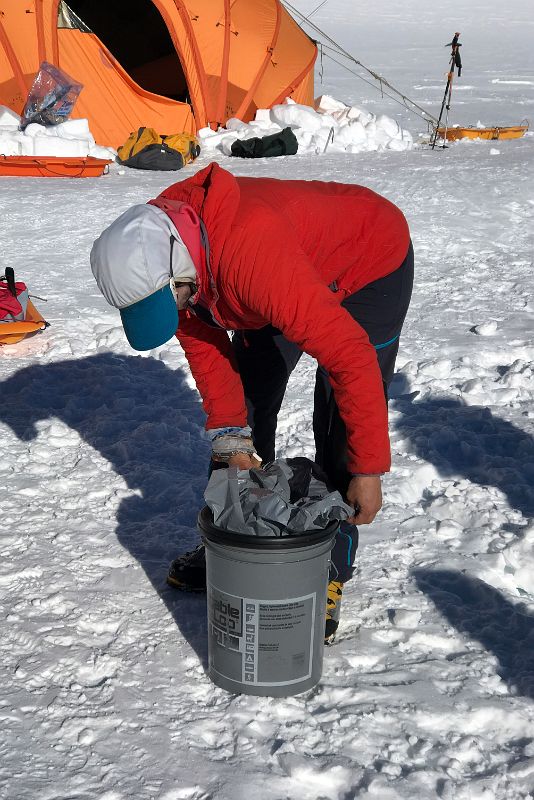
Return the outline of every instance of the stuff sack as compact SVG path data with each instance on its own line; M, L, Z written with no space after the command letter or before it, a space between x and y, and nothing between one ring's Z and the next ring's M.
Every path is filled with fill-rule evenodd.
M298 142L295 135L289 126L280 132L263 137L256 137L244 140L237 140L232 143L231 150L232 156L247 158L274 157L279 156L296 154L298 150Z
M131 133L127 141L118 150L118 159L120 163L129 167L148 170L178 170L198 157L200 150L198 139L193 135L186 133L163 135L158 134L156 130L152 128L141 127L137 132Z
M5 271L5 275L0 277L0 346L17 343L29 335L45 329L49 325L39 313L29 297L28 289L25 283L15 280L13 268L8 267Z
M47 126L53 126L66 121L70 115L83 86L57 67L45 61L41 64L28 95L21 119L21 129L24 130L31 122Z
M0 324L5 323L19 322L25 319L29 299L27 285L22 282L15 282L13 271L8 269L5 276L0 278Z

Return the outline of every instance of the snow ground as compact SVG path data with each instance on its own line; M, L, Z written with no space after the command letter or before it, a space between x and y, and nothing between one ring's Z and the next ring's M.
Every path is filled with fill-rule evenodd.
M394 467L385 480L385 507L376 523L362 531L357 576L345 589L341 628L336 644L326 651L322 683L311 693L285 700L232 696L214 687L206 676L205 599L173 592L164 585L169 560L196 542L195 517L202 500L208 451L198 399L179 347L171 344L141 357L127 347L116 315L99 295L88 267L88 250L101 229L128 206L156 195L173 177L127 171L92 180L3 179L0 186L4 234L3 266L11 264L47 304L36 301L53 326L44 334L0 352L0 615L0 797L5 800L227 800L349 800L368 797L380 800L525 800L534 798L534 315L532 253L532 136L513 142L456 144L445 150L314 156L244 162L219 157L235 174L352 181L370 186L399 204L410 221L418 264L414 299L402 340L390 411ZM458 27L466 43L474 19L480 49L499 38L507 80L533 81L534 63L523 45L533 26L526 1L490 5L474 0L465 12L454 2L446 14L421 1L379 0L383 15L370 19L375 3L365 1L339 34L355 37L354 52L393 80L399 42L421 37L423 54L410 51L405 70L406 90L422 79L431 42L439 48ZM311 407L314 365L306 358L292 378L279 426L279 455L312 454ZM523 83L496 84L490 56L479 70L470 54L474 105L482 108L486 90L499 99L499 116L483 121L513 123L529 90ZM370 103L340 72L322 90L350 102ZM333 0L316 18L333 26L347 3ZM366 30L367 44L385 63L363 55L360 39ZM393 112L379 97L377 110ZM207 163L203 156L187 174Z

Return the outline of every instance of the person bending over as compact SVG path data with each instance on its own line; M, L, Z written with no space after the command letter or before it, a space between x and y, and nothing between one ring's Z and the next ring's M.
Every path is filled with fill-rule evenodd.
M316 461L326 474L331 488L339 490L354 510L354 515L341 525L332 553L325 636L329 641L337 631L343 585L352 576L359 524L371 524L382 505L381 476L390 469L386 389L392 378L402 328L410 300L413 281L413 252L407 223L399 208L370 189L346 183L237 177L213 163L193 176L170 186L155 199L128 209L99 236L91 250L91 266L98 285L109 304L119 309L127 339L135 350L150 350L176 336L183 348L207 413L206 430L212 442L212 465L228 464L246 470L274 460L277 418L290 375L304 351L317 360L313 415ZM177 588L198 591L206 589L203 545L172 562L167 581Z

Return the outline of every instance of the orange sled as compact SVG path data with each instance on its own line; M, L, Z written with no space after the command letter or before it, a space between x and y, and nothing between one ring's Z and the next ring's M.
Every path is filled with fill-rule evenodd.
M28 300L25 320L5 323L0 323L0 345L16 344L29 335L44 330L49 324L44 320L30 300Z
M16 156L0 156L0 176L21 177L97 177L103 174L111 160L100 159L92 157L52 157Z
M466 127L438 128L438 135L443 139L450 141L464 139L476 139L493 140L521 138L528 130L528 125L501 127L484 128Z

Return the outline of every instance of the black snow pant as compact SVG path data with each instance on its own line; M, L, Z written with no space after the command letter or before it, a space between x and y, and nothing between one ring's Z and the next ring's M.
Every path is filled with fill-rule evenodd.
M287 340L281 332L270 325L258 330L236 331L232 340L247 403L248 422L252 429L255 449L265 463L274 460L277 419L289 378L303 353L297 345ZM375 348L387 399L387 388L393 376L400 335L411 297L414 269L413 249L411 243L407 255L400 267L390 274L367 285L344 300L341 304L364 329ZM347 446L345 425L339 413L326 371L320 365L317 370L314 397L313 426L317 464L324 470L333 486L345 495L352 476L347 468ZM333 548L331 578L346 582L352 575L358 536L357 527L343 523Z

